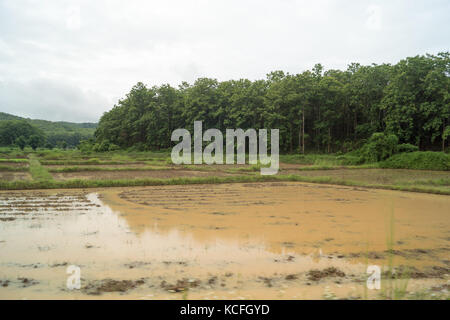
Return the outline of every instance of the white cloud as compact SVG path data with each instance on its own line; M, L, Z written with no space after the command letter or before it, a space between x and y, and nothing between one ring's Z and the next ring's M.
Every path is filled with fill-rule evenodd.
M16 115L32 118L60 121L64 120L67 121L82 122L89 121L94 122L98 121L98 116L102 111L111 106L111 101L98 93L90 91L83 91L80 88L69 83L40 78L25 82L10 81L8 82L0 82L0 105L2 111Z
M242 1L172 0L147 1L141 0L126 1L118 0L77 1L69 0L0 0L0 79L5 97L0 97L0 111L20 112L24 115L71 120L75 116L82 121L96 119L107 110L138 81L151 85L169 83L176 86L183 81L193 82L197 77L207 76L224 80L232 78L260 79L273 70L281 69L293 73L300 72L320 62L327 68L345 68L351 61L365 64L389 62L394 63L404 57L428 52L433 53L449 49L448 37L450 16L450 2L443 0L419 1L393 1L383 0L366 2L358 0L341 1L337 0L302 1L298 0L267 1L257 0ZM54 100L43 96L39 91L55 94ZM54 106L55 111L50 111L44 105ZM68 92L72 92L71 99L66 99ZM41 90L35 90L38 82ZM44 84L52 89L46 90Z
M376 5L371 5L367 8L367 12L366 10L368 16L366 22L366 27L371 30L380 30L382 27L382 10L380 6Z
M66 27L70 30L76 30L80 29L81 25L81 21L80 10L79 6L70 6L67 10Z

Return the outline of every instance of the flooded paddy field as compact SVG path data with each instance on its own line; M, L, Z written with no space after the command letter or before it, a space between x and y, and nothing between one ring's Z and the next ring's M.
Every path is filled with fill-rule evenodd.
M291 182L268 182L203 185L188 185L64 190L0 191L0 298L59 299L101 298L162 299L255 299L391 298L390 293L405 283L403 297L448 298L450 266L450 196ZM366 290L367 268L370 264L379 266L382 271L381 290ZM81 271L81 289L73 290L67 289L67 267L77 265Z

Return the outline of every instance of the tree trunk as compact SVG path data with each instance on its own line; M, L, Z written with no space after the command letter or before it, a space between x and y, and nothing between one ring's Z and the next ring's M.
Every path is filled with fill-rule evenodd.
M328 145L327 150L328 148L328 153L330 153L331 136L331 127L329 127L328 132Z
M293 133L292 124L291 122L290 129L290 133L289 137L290 141L290 153L294 152L293 151Z
M446 124L445 121L445 118L443 122L442 137L442 152L445 152L445 141L444 136Z
M303 107L302 118L302 152L304 155L305 151L305 114L304 116L305 111Z

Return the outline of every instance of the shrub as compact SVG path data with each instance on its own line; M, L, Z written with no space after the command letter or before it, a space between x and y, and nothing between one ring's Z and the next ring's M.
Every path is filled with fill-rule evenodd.
M109 151L115 151L120 150L120 147L118 145L111 143L110 144L108 150Z
M146 151L148 150L148 146L145 144L141 142L140 142L133 144L133 146L129 147L128 150L130 152L141 152Z
M380 164L380 167L385 168L412 169L427 170L450 170L450 156L442 152L430 152L432 151L422 152L417 151L415 152L411 152L398 154L391 157L385 161Z
M362 161L367 163L374 162L378 162L386 159L393 155L397 150L398 140L397 136L391 134L387 135L383 133L374 133L363 147L359 151Z
M399 144L397 148L397 153L412 152L420 151L418 150L420 149L416 146L411 144L406 143L404 144Z
M337 161L342 165L358 165L363 163L363 162L362 158L358 156L354 156L347 154L345 155L341 155L336 158Z
M99 143L95 143L93 147L93 151L98 152L104 152L108 151L110 146L110 142L108 140L104 140Z

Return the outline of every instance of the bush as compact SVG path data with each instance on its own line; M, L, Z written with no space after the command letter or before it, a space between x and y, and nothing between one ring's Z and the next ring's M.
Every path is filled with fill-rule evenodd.
M339 161L340 165L358 165L363 163L363 160L358 156L352 156L348 154L344 155L341 155L336 158L337 161Z
M406 143L404 144L399 144L397 148L397 153L412 152L420 151L418 150L420 149L416 146L411 144Z
M431 170L450 170L450 156L442 152L421 152L417 151L415 152L403 153L395 155L384 161L379 166L383 168L408 169Z
M93 151L98 152L104 152L108 151L110 146L110 142L108 140L104 140L100 142L102 143L95 143L93 147Z
M139 142L134 144L132 145L134 146L129 147L128 150L130 152L140 152L147 151L149 149L147 145L141 142Z
M110 142L108 149L108 151L115 151L120 150L120 147L118 145L111 143Z
M397 136L391 134L387 135L383 133L374 133L370 138L366 144L360 149L359 153L363 162L369 163L374 162L378 162L384 160L388 158L397 152L398 140Z

